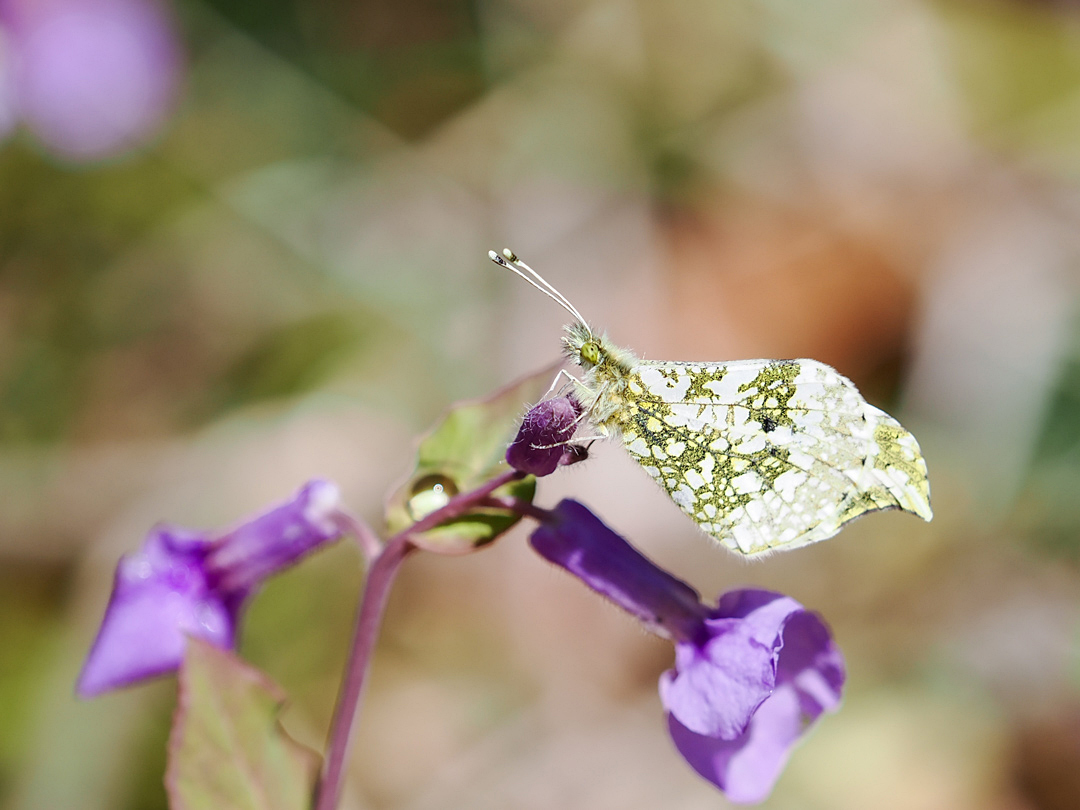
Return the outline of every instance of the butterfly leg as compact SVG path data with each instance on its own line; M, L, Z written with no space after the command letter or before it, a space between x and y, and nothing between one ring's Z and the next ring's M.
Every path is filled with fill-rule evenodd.
M579 386L585 387L583 382L564 369L560 369L546 393L545 392L544 398L551 394L557 387L561 378L566 377L569 383L575 383Z
M595 392L592 402L582 408L581 412L574 422L575 426L587 418L600 400L606 390L606 386L602 386L599 390ZM588 389L584 384L572 377L572 375L568 375L577 382L584 388Z
M569 445L576 445L589 446L595 441L607 438L606 436L598 435L593 436L576 436L565 441L554 444L546 445L530 445L531 448L537 450L546 450Z

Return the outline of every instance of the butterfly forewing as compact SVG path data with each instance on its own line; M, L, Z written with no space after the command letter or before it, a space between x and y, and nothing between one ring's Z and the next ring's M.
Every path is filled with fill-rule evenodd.
M732 550L750 555L776 549L796 547L831 537L848 521L869 511L898 508L931 518L925 465L915 438L885 413L865 402L851 382L826 365L810 360L751 360L723 364L643 362L632 369L622 396L621 433L628 450L697 524Z

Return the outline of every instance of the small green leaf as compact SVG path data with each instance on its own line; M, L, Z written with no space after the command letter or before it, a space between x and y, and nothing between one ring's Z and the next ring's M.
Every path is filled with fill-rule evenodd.
M475 488L508 469L505 460L506 449L516 434L522 416L548 389L557 367L552 366L495 392L488 398L456 404L419 442L415 469L405 482L388 496L386 508L386 519L390 532L399 532L439 508L455 495ZM508 510L481 508L422 534L417 540L422 547L442 553L461 553L490 542L513 526L521 518ZM497 490L496 495L509 496L530 502L535 492L535 479L530 477Z
M310 806L319 757L294 741L280 728L277 718L286 695L262 673L233 655L203 641L189 638L186 657L179 676L179 702L170 739L168 763L165 780L172 810L307 810Z

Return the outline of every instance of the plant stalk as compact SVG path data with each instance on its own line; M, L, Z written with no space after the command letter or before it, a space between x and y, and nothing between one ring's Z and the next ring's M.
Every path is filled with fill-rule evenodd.
M391 587L402 562L414 548L404 536L391 541L373 560L363 590L344 679L341 685L332 723L322 775L316 791L314 810L336 810L344 782L346 760L359 705L385 608Z
M374 551L360 601L350 652L333 717L322 773L315 792L314 810L336 810L344 785L347 757L363 691L390 590L403 561L416 548L411 541L412 537L463 515L487 500L494 491L512 481L524 478L525 474L510 470L486 482L476 489L457 495L443 506L393 537L380 550L370 536L360 538L366 549ZM515 508L508 503L506 508Z

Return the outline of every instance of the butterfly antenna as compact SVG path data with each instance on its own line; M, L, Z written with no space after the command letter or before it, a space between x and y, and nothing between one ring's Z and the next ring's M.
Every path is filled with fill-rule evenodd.
M528 265L515 257L515 264L526 271L541 284L557 296L565 304L567 308L581 323L585 323L585 320L567 298L545 279Z
M566 297L529 266L523 262L509 249L504 249L503 256L492 250L489 251L489 258L494 262L505 268L510 270L534 287L555 301L575 318L579 322L588 328L587 322Z

